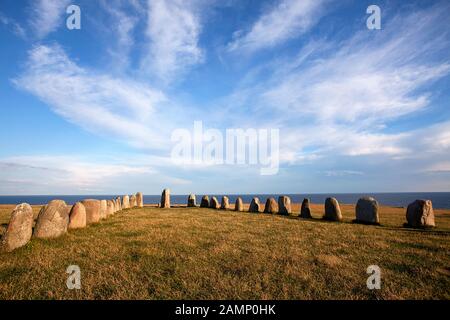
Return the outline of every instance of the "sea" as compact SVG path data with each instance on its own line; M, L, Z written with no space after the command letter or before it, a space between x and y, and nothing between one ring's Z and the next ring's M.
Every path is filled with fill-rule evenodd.
M324 203L325 199L329 197L334 197L342 204L356 204L359 198L367 196L372 196L378 201L380 205L399 207L405 207L416 199L424 199L431 200L435 209L450 209L450 192L419 192L417 193L337 193L321 194L317 193L313 194L282 194L289 196L294 203L301 203L304 198L309 198L312 203ZM60 199L69 204L73 204L84 199L111 199L121 195L21 195L9 196L0 196L0 204L17 204L25 202L34 205L38 205L45 204L54 199ZM234 203L238 195L242 198L244 203L249 203L253 197L258 197L263 204L268 197L274 197L276 200L280 194L259 194L227 195L230 199L230 203ZM171 204L186 204L188 195L171 195ZM144 195L144 204L155 204L159 203L161 195ZM222 194L208 194L209 197L215 196L220 200ZM197 203L200 203L202 195L196 195Z

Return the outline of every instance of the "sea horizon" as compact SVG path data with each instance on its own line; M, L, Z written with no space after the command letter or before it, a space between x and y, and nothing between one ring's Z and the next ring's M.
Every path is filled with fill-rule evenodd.
M236 194L215 193L203 194L195 194L197 203L199 204L203 195L214 196L218 197L219 201L221 196L228 196L231 203L235 202L237 197L241 197L244 203L249 203L253 197L258 197L260 202L264 203L268 197L277 197L283 195L289 196L294 203L301 203L304 198L309 198L312 203L323 203L327 197L334 197L342 204L356 204L359 198L369 196L374 197L382 206L405 207L416 199L424 199L431 200L435 209L450 209L450 192L373 192L351 193L337 193L283 193L272 193L264 194L258 193ZM60 199L66 201L67 204L72 205L76 202L85 199L107 199L114 198L118 196L122 197L124 194L102 194L64 195L0 195L0 204L5 205L12 205L25 202L31 205L42 205L47 203L53 199ZM188 194L171 194L171 203L178 205L187 203ZM155 194L144 194L144 204L155 204L159 203L161 195Z

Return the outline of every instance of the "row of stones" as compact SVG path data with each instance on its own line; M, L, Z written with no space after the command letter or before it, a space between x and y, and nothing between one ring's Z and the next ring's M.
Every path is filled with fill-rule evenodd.
M418 228L431 227L435 227L434 211L430 200L417 200L408 205L406 213L407 226ZM258 197L254 197L250 203L248 211L255 213L260 212L285 215L291 215L292 213L290 196L280 196L277 203L273 197L267 198L264 209L264 211ZM365 197L358 200L355 210L356 218L354 222L366 224L380 224L378 209L379 207L378 203L373 197ZM324 206L325 212L323 219L333 221L342 221L343 219L339 203L336 198L326 198ZM227 196L223 196L220 204L217 198L213 196L211 200L205 195L201 199L200 207L226 210L230 208L229 199ZM299 217L304 218L312 218L309 199L305 198L302 203ZM164 189L161 199L161 208L170 208L170 189ZM235 204L234 211L244 211L244 205L241 197L237 197ZM189 194L187 202L187 207L196 207L196 198L194 194Z
M13 211L6 232L1 240L0 251L4 251L9 252L25 245L30 241L32 237L39 238L55 238L64 234L70 229L74 229L85 228L88 224L96 223L113 215L117 212L126 209L134 207L143 207L143 194L139 191L136 195L119 197L109 200L103 200L87 199L76 203L71 207L66 204L64 200L52 200L46 205L42 207L39 213L33 231L33 212L32 208L29 204L25 203L17 205Z

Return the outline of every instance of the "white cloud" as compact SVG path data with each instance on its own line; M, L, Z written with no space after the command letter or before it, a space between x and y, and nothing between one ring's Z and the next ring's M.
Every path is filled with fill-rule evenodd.
M237 31L232 42L228 44L228 50L233 51L238 50L253 51L278 45L287 40L297 37L306 32L317 22L324 12L323 0L305 0L301 1L295 0L280 0L275 6L265 13L256 21L248 32L241 30Z
M10 28L11 31L17 36L23 39L26 39L27 35L25 29L18 23L13 19L4 15L1 11L0 14L0 23Z
M63 17L70 2L69 0L37 0L32 2L32 7L30 17L30 25L34 32L38 38L45 38L49 34L55 31L59 27L64 26L64 21Z
M106 182L110 179L127 176L130 180L133 176L137 176L148 173L153 173L154 171L151 167L143 166L133 166L121 164L108 164L90 161L72 156L40 156L25 156L4 158L0 159L0 168L6 168L9 170L2 170L0 177L1 181L8 181L14 185L13 188L22 188L32 182L34 189L36 186L46 188L50 187L54 190L61 190L59 193L69 189L80 191L101 191L108 187ZM8 193L12 190L6 190Z
M146 34L150 41L148 54L143 60L143 69L154 74L163 81L168 82L191 66L203 61L203 51L199 48L198 44L201 27L198 14L195 11L195 6L192 1L174 0L148 0L148 17Z
M126 2L118 0L119 1L104 1L100 2L103 8L108 12L112 19L112 21L108 21L108 30L113 30L114 43L111 48L107 48L113 62L112 66L120 71L125 70L129 67L130 61L129 55L135 44L134 36L133 34L138 23L141 15L140 11L144 10L137 1L131 2ZM126 4L131 6L132 10L127 11Z
M382 31L376 34L366 30L355 34L345 41L313 41L305 46L295 58L278 59L251 71L226 103L229 107L221 113L235 115L234 123L248 123L248 113L252 114L250 121L281 129L282 151L289 156L304 154L313 150L315 155L330 157L337 155L357 156L380 155L395 157L414 154L417 149L416 143L408 143L411 136L418 137L411 129L393 133L385 130L390 122L422 111L429 107L433 97L426 87L450 74L450 62L442 58L442 54L450 49L448 34L436 21L445 21L445 11L437 5L427 10L405 13L386 21ZM430 135L430 140L436 140L428 144L427 149L437 143L445 147L450 139L445 132L430 128L422 130Z
M163 93L144 84L125 78L118 78L80 67L69 59L63 50L58 45L48 46L40 45L32 49L29 53L29 59L24 73L14 81L17 86L35 95L48 104L57 113L67 120L95 133L119 139L140 148L156 148L167 147L162 136L165 128L164 121L158 121L159 117L164 118L164 112L157 112L159 104L163 103L167 100ZM171 112L170 108L166 108L166 112Z

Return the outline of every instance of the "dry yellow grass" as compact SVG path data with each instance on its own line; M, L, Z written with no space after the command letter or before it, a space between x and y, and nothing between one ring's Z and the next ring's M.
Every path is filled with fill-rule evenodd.
M59 239L49 240L34 239L26 246L12 253L0 253L0 299L375 299L450 299L450 294L450 211L436 210L437 229L431 230L415 230L403 228L405 209L382 207L380 215L382 226L353 225L354 206L342 205L344 223L322 222L323 205L312 205L314 220L303 220L295 217L193 208L177 208L167 209L149 208L125 210L106 220L81 230L72 231ZM79 265L82 273L82 290L68 290L66 286L66 268L73 264ZM371 291L366 288L367 267L373 264L379 265L382 271L382 289ZM0 224L8 221L12 206L0 206ZM299 211L298 206L294 206L295 213Z

